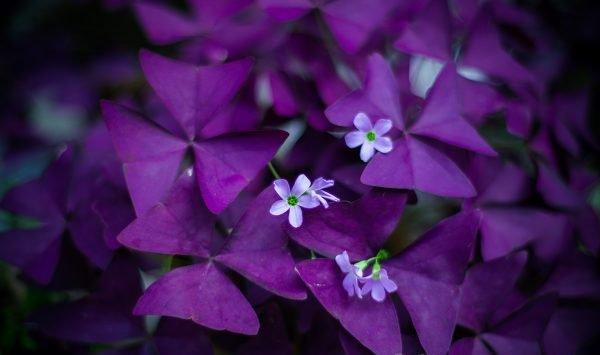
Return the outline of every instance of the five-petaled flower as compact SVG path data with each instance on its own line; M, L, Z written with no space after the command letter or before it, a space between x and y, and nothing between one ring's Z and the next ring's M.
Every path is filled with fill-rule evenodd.
M357 130L346 134L345 139L346 145L350 148L355 148L361 145L360 153L360 157L363 162L368 162L375 153L376 150L382 153L389 153L393 148L392 140L388 137L382 136L385 134L392 128L392 122L388 119L380 119L376 121L375 125L372 124L370 119L364 112L359 112L354 118L353 123Z
M322 204L326 208L329 206L325 199L338 202L339 198L323 190L334 185L333 180L328 180L321 178L316 179L312 186L310 181L304 174L300 174L297 178L291 190L286 179L278 179L274 181L274 189L281 199L273 203L270 209L271 215L281 215L289 210L289 214L288 218L290 225L296 228L301 226L303 221L302 208L312 209Z
M370 292L373 299L378 302L383 302L385 299L387 293L391 293L397 291L397 286L395 282L389 278L386 269L381 269L377 272L374 271L370 276L361 278L361 282L365 283L362 289L362 295L366 295Z

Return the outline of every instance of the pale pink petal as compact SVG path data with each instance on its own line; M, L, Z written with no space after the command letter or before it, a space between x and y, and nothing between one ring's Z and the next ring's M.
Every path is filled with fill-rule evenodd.
M372 288L371 295L374 300L378 302L382 302L384 301L386 296L386 292L383 286L380 282L374 282Z
M345 277L343 281L343 286L344 288L347 292L349 296L353 296L355 292L356 279L355 276L351 273L352 271L345 276Z
M362 299L362 291L358 283L358 281L357 280L354 284L354 292L358 297L358 298Z
M362 146L360 152L360 157L363 162L367 162L371 159L375 152L374 146L372 142L365 141Z
M298 205L301 207L309 209L319 206L319 200L316 198L309 195L303 195L299 197Z
M358 131L354 131L345 135L345 139L346 145L350 148L355 148L363 144L365 140L365 133Z
M286 212L290 207L287 203L288 202L281 200L277 200L279 201L274 202L271 207L270 209L270 213L277 216L282 214Z
M278 195L283 199L287 199L290 193L290 188L288 183L287 180L283 179L278 179L274 181L274 188Z
M295 228L297 228L301 226L303 221L302 210L299 206L291 206L289 210L289 223Z
M371 279L367 279L365 284L363 286L361 291L361 295L365 295L372 291L373 286L373 282L374 283Z
M301 196L303 194L310 188L311 184L310 180L304 174L300 174L297 178L292 188L291 193L293 195L297 197Z
M388 119L379 119L375 124L373 130L378 136L382 136L388 132L392 127L392 121Z
M382 153L389 153L393 148L393 144L391 139L387 137L377 137L373 144L375 150L376 150Z
M365 113L361 112L355 116L355 117L353 121L355 127L360 131L364 133L366 133L372 130L373 128L372 124L369 118Z
M312 187L311 185L312 190L320 190L328 188L334 186L334 180L331 179L329 180L320 177L313 181Z
M395 292L397 290L397 286L395 282L392 280L388 278L387 273L386 271L382 269L380 275L381 276L380 281L385 290L389 293Z
M342 272L347 273L351 271L352 271L353 267L350 262L349 257L347 251L344 251L340 254L336 255L335 260L337 264L340 268Z

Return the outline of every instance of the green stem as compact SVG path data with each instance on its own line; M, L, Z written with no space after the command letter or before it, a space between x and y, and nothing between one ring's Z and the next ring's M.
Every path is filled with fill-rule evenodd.
M174 256L171 255L167 256L163 263L162 268L165 273L170 271L172 266L173 258L173 257Z
M271 162L269 162L268 165L268 167L271 173L274 177L276 179L280 179L280 176Z

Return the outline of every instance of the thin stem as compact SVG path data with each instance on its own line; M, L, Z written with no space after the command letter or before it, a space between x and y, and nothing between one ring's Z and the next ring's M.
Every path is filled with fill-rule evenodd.
M280 179L280 176L271 162L269 162L268 165L268 167L271 173L274 177L276 179Z
M173 256L172 255L168 255L163 262L162 268L165 273L170 271L172 266L173 258Z

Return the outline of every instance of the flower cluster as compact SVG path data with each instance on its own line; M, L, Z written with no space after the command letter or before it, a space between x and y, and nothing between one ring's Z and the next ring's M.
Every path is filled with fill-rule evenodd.
M595 85L570 43L544 23L549 10L533 12L504 0L211 0L165 1L141 0L63 1L27 6L10 14L6 39L10 54L3 58L0 85L9 100L0 107L0 310L0 353L205 354L516 354L573 354L596 347L600 315L600 182L597 163L600 144L591 119ZM84 24L91 13L95 23Z
M325 179L321 177L317 179L311 184L310 180L302 173L296 180L291 190L288 183L285 179L278 179L273 183L274 188L281 200L273 203L270 209L271 214L277 216L289 211L289 224L296 228L301 226L303 219L302 208L312 209L322 204L325 209L329 207L327 200L338 202L341 200L324 189L334 186L334 181Z
M350 263L347 251L345 251L334 258L340 268L346 275L343 282L343 288L347 291L349 296L356 294L359 298L371 292L372 298L376 301L381 302L385 301L386 293L392 293L397 290L397 286L394 281L389 279L387 271L381 267L381 261L386 259L390 256L385 250L381 250L376 256L366 260L361 261L355 264ZM363 276L363 270L373 263L371 275L367 276ZM362 290L359 285L359 281L364 284Z

